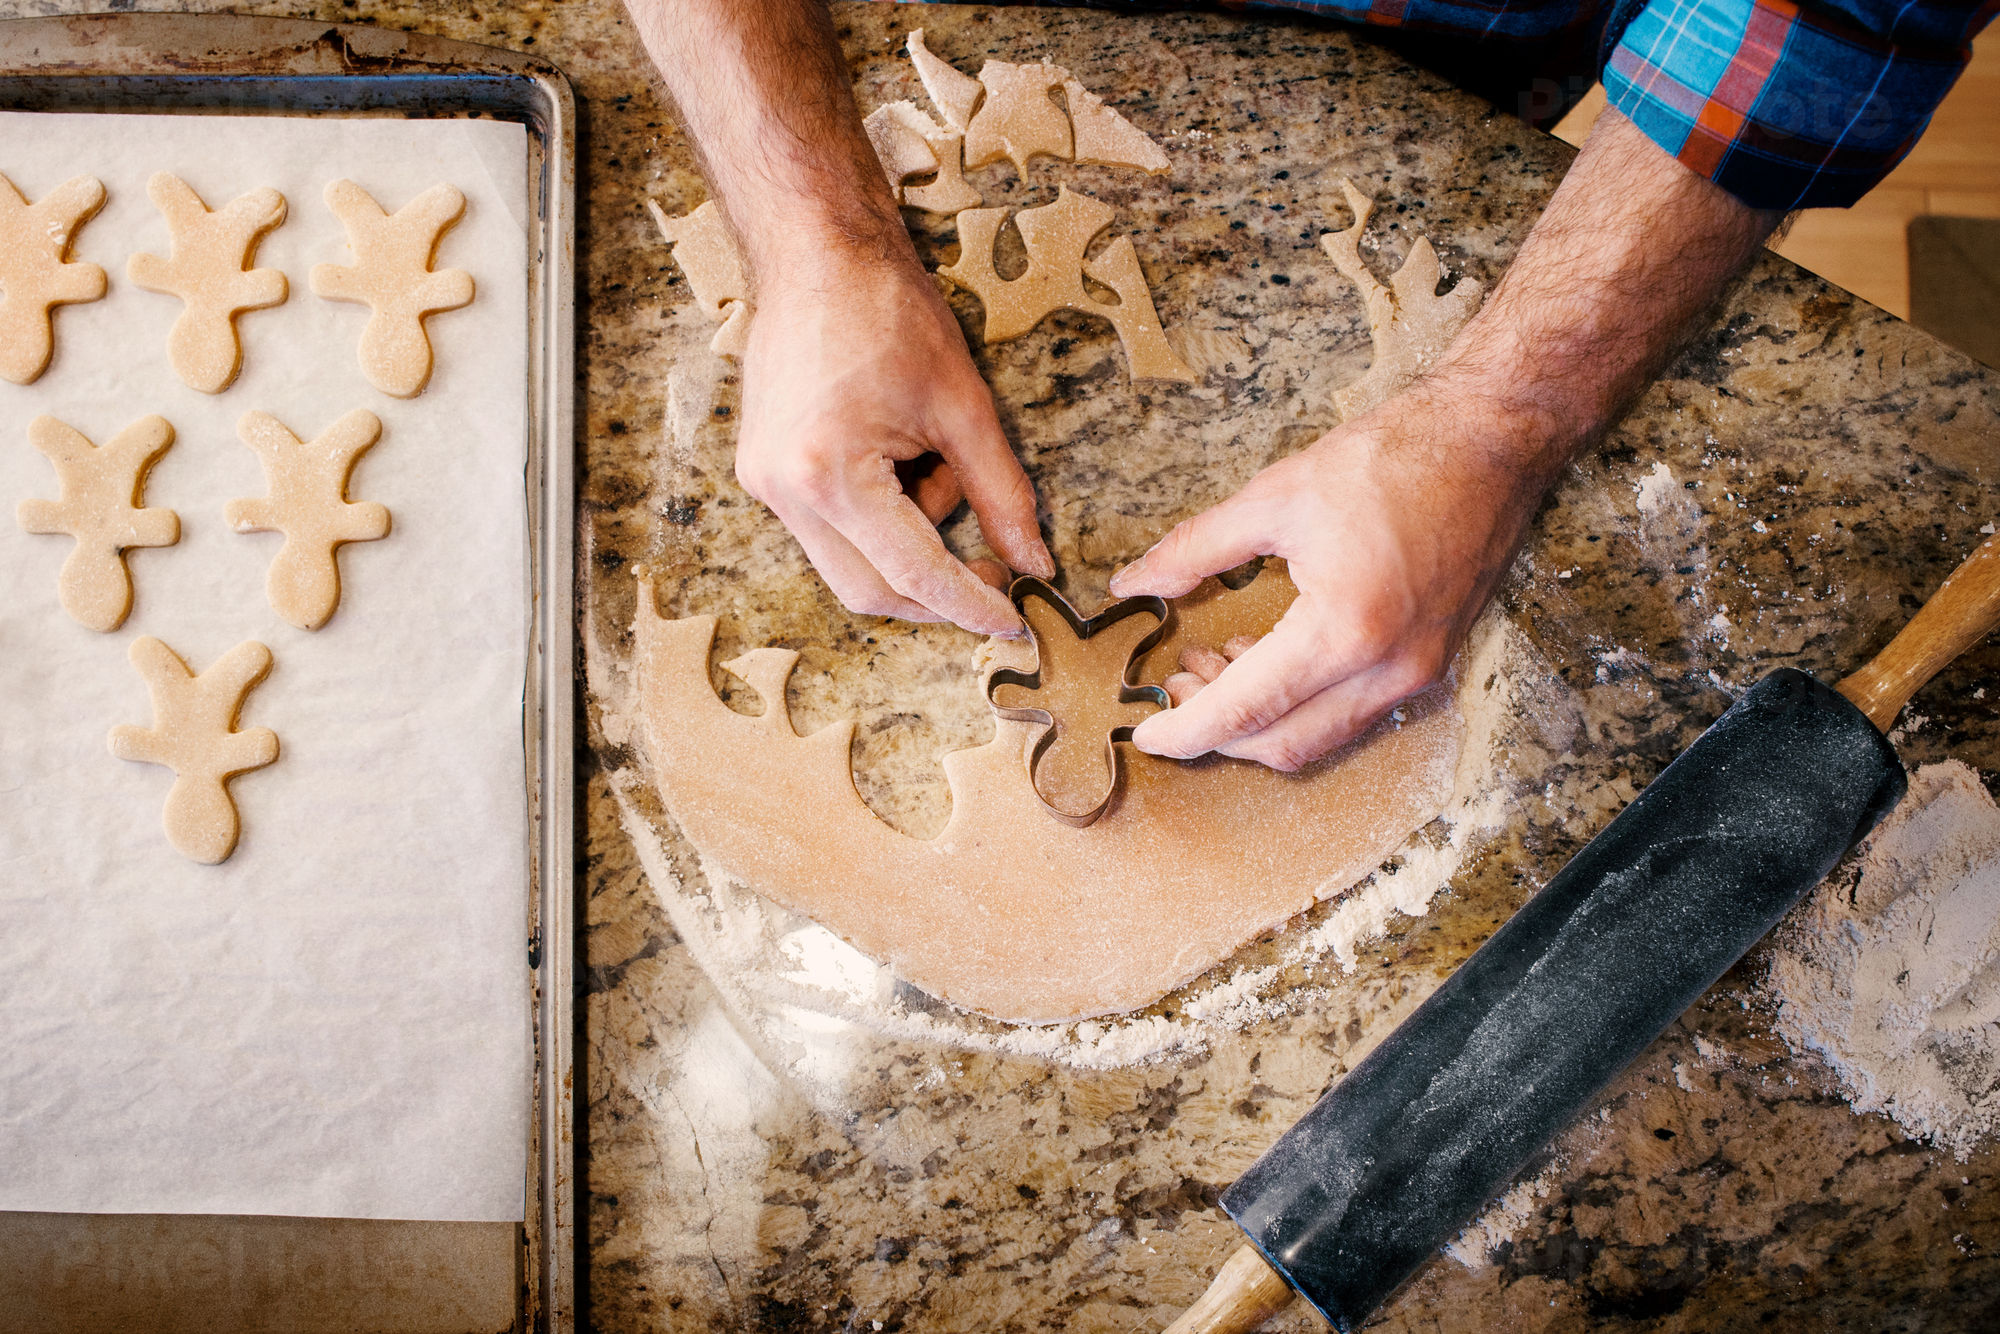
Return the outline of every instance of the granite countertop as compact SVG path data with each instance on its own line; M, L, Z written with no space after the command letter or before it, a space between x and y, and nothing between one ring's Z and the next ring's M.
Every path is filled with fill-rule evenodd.
M1785 663L1835 677L1879 647L2000 513L2000 377L1778 259L1766 257L1604 445L1565 474L1500 601L1520 693L1498 766L1512 795L1504 825L1470 851L1424 916L1398 917L1346 967L1287 952L1328 906L1140 1016L1188 1035L1150 1063L1113 1064L1117 1024L1033 1043L931 1002L704 874L640 782L643 764L614 717L639 561L660 572L662 611L720 615L719 655L769 642L803 651L791 705L800 729L856 716L856 781L878 814L915 833L940 825L948 800L934 756L989 735L969 670L972 636L846 616L773 519L735 486L728 460L737 385L641 204L683 212L707 194L623 11L611 0L480 5L351 0L206 7L407 27L537 52L565 70L580 99L579 456L585 626L593 671L578 789L584 794L583 1276L591 1328L623 1330L1155 1330L1194 1298L1238 1238L1216 1194L1762 671ZM1086 603L1160 532L1335 423L1331 393L1360 376L1371 354L1359 300L1315 242L1348 222L1335 182L1346 175L1383 202L1364 251L1385 275L1420 233L1433 239L1451 276L1494 282L1570 158L1570 150L1341 30L1221 17L852 4L836 7L863 108L918 93L900 39L917 22L960 67L1049 56L1162 142L1175 166L1167 177L1038 163L1024 183L1004 164L972 174L988 204L1047 202L1062 182L1111 202L1137 247L1168 330L1195 336L1210 374L1195 388L1129 383L1108 328L1072 315L977 355L1045 504L1044 524L1071 592ZM1430 1264L1373 1327L1437 1330L1989 1329L2000 1323L2000 1148L1960 1162L1845 1104L1826 1070L1776 1040L1755 954L1655 1045L1527 1177L1536 1185L1476 1243ZM1949 755L2000 773L2000 727L1971 684L2000 678L2000 649L1988 642L1922 693L1901 749L1912 764ZM1236 966L1270 969L1254 1003L1220 1015L1211 1002ZM776 961L812 985L717 967L743 957ZM829 968L861 996L844 1010L815 1004ZM934 263L954 252L949 223L917 220ZM13 2L0 14L79 12L92 4ZM1296 1308L1272 1329L1319 1328Z

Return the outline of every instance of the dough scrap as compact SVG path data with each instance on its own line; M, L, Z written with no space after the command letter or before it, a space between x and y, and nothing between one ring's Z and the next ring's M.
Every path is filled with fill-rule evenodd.
M6 176L0 174L0 378L25 386L39 378L51 360L54 346L53 307L100 300L108 289L105 271L95 264L67 259L77 230L100 210L105 200L105 188L95 177L75 176L30 205Z
M176 774L163 811L163 825L170 843L190 860L215 865L232 855L240 835L240 817L226 786L233 776L271 764L279 754L278 736L268 728L235 729L246 695L269 674L273 660L269 648L257 641L243 641L197 676L182 658L158 638L143 636L132 643L129 658L147 682L155 723L149 728L121 724L109 733L110 752L119 759L166 766Z
M980 82L966 75L930 51L925 42L923 29L910 31L906 39L906 51L929 98L939 111L948 126L962 134L970 124L980 99L985 91Z
M941 127L911 102L901 101L879 107L863 122L898 203L947 216L983 202L979 192L964 180L962 163L963 134ZM923 185L904 185L909 178L935 172L935 179Z
M270 413L250 412L239 421L238 435L260 458L270 492L269 497L231 500L225 507L225 520L239 533L278 531L286 538L267 573L267 593L271 606L289 623L306 631L321 628L337 609L341 593L337 554L343 544L383 539L390 532L391 514L381 503L347 501L347 485L356 461L380 439L381 423L373 413L360 409L347 413L313 440L305 443Z
M992 678L988 696L998 716L1031 724L1036 730L1030 753L1030 780L1052 815L1080 826L1098 818L1115 792L1119 775L1117 743L1129 739L1130 729L1163 706L1162 698L1135 698L1128 673L1144 640L1161 629L1162 619L1143 606L1123 612L1119 603L1087 621L1051 599L1060 596L1036 582L1014 597L1034 645L1033 685L1008 673L1006 679Z
M1171 162L1156 142L1074 79L1069 77L1062 86L1074 138L1074 159L1081 164L1136 167L1150 174L1161 174L1170 171Z
M1023 64L988 59L977 78L987 94L965 131L964 166L972 170L1005 157L1025 180L1028 161L1039 155L1064 160L1073 160L1073 135L1068 115L1050 95L1070 79L1066 69L1047 63Z
M1407 702L1404 724L1381 723L1336 755L1291 775L1219 756L1181 763L1127 749L1119 791L1103 817L1084 829L1049 818L1027 777L1025 759L1039 728L1000 718L992 742L942 758L953 796L949 822L933 840L911 838L878 819L857 794L850 765L851 721L799 738L784 701L796 651L761 648L726 665L765 701L761 717L737 713L716 696L709 670L715 618L662 619L650 575L640 571L635 662L646 753L671 818L707 864L791 910L811 916L933 997L1004 1020L1043 1023L1132 1010L1149 1004L1327 895L1354 885L1444 807L1456 766L1463 723L1451 691L1437 688ZM1282 609L1270 569L1246 590L1211 589L1196 606L1192 633L1211 643L1269 631ZM1017 639L988 645L989 670L1033 668L1034 648ZM1147 655L1142 667L1181 647L1178 634Z
M657 226L686 277L691 291L703 312L722 325L709 343L712 353L741 360L747 347L748 330L753 313L747 271L735 240L717 204L711 199L681 217L669 218L654 200L645 201Z
M1027 162L1038 155L1096 165L1134 167L1155 175L1170 170L1170 161L1155 141L1081 85L1066 69L1046 61L1027 65L989 59L975 80L929 51L920 28L909 33L905 46L924 88L944 120L946 130L964 135L963 168L977 168L1006 156L1024 176ZM1060 87L1064 103L1059 106L1049 94Z
M233 383L241 368L242 350L234 319L241 312L281 305L289 295L286 276L276 269L250 269L259 240L286 220L287 202L281 193L268 187L241 196L213 212L192 188L175 175L162 171L151 176L147 194L168 222L172 239L169 258L140 253L128 259L128 278L142 289L179 297L185 304L168 337L169 362L186 385L204 393L217 394Z
M1344 421L1363 415L1425 373L1478 311L1484 294L1480 282L1465 276L1443 295L1435 293L1442 269L1429 239L1419 237L1386 288L1377 280L1360 257L1359 242L1376 205L1344 177L1339 181L1355 221L1346 231L1321 234L1320 243L1339 271L1363 293L1374 349L1374 358L1364 378L1335 393L1334 402Z
M338 180L327 185L324 200L344 225L355 265L316 264L309 275L313 292L324 299L369 304L372 312L359 341L361 370L376 388L395 397L413 397L424 389L432 373L433 354L425 323L428 315L466 306L475 298L473 277L460 269L431 269L443 235L463 217L467 202L462 192L448 184L434 185L390 216L367 191L349 180Z
M962 254L955 264L937 270L942 276L975 293L985 309L984 339L990 343L1020 337L1056 308L1074 309L1109 320L1123 344L1131 378L1194 382L1193 372L1165 337L1131 239L1121 235L1094 259L1085 260L1084 251L1115 215L1112 207L1064 188L1055 203L1013 214L1029 259L1025 272L1015 279L1002 279L995 270L994 248L1007 208L969 209L957 215ZM1120 299L1115 305L1098 301L1084 288L1084 275L1112 289Z
M56 417L39 416L29 424L29 443L55 466L60 485L59 500L26 499L17 508L17 519L24 532L42 535L69 535L76 543L61 568L58 587L60 605L78 623L103 633L118 629L130 612L134 587L123 553L130 548L171 546L179 541L180 525L175 510L143 506L144 483L152 466L172 445L175 431L163 417L148 416L131 423L100 448Z

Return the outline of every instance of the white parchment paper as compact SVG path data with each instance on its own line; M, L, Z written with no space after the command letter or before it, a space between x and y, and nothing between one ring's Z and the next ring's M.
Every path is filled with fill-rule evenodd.
M526 663L526 140L521 126L482 121L0 114L0 170L31 200L78 173L103 180L109 200L73 248L110 275L105 301L57 309L55 362L36 385L0 387L0 1209L248 1214L500 1221L523 1217L529 1083L522 701ZM105 738L115 724L152 722L147 691L126 653L150 633L201 669L245 638L270 646L276 667L250 697L240 725L275 729L281 758L232 783L245 830L234 858L215 868L185 861L160 828L169 771L113 759ZM13 514L20 499L58 495L55 471L27 442L28 421L48 412L100 443L148 412L168 418L178 439L150 476L145 500L180 513L180 545L129 553L136 607L120 631L98 635L67 618L55 593L68 538L23 534ZM342 549L340 610L319 632L297 631L269 609L263 583L279 534L236 535L222 520L225 501L267 493L259 461L234 433L244 412L265 410L308 439L357 406L377 413L385 432L356 468L349 498L382 502L393 514L389 538ZM473 273L475 303L429 320L437 367L427 393L406 402L375 391L359 372L355 347L368 310L311 295L310 266L352 260L321 192L347 176L392 210L442 180L469 196L466 218L444 237L437 263ZM145 183L160 168L180 174L213 208L263 185L284 193L290 216L256 254L291 282L287 304L240 317L246 364L236 384L213 398L185 387L167 365L164 340L181 304L128 281L127 256L169 247Z

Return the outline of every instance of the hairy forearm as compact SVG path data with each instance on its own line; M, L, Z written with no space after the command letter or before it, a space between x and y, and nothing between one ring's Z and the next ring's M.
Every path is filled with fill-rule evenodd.
M1490 300L1449 352L1439 375L1478 385L1519 427L1522 454L1506 462L1539 492L1579 448L1597 437L1659 371L1779 222L1781 215L1754 211L1673 160L1616 111L1606 111Z
M705 178L743 244L756 283L808 278L831 260L916 262L898 211L862 126L823 0L627 0L627 9L665 81L700 157Z

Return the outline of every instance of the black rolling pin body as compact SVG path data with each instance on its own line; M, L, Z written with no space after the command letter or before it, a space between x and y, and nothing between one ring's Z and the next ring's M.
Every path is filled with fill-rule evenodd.
M1223 1195L1221 1202L1273 1266L1343 1334L1356 1327L1735 962L1901 798L1907 783L1894 751L1849 701L1799 671L1781 668L1752 688Z

